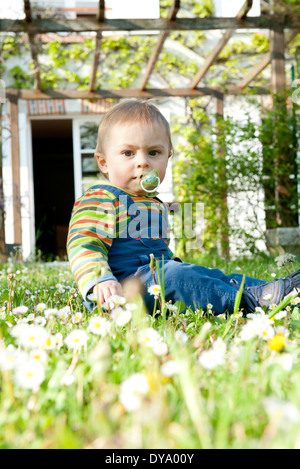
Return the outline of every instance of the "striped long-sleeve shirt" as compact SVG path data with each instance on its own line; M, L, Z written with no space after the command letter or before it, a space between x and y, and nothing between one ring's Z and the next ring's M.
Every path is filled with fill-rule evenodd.
M130 220L127 209L121 201L110 191L97 186L93 186L88 190L75 202L72 213L69 227L69 231L67 243L67 250L72 273L84 300L89 292L96 284L106 280L117 280L110 267L108 261L108 253L113 241L127 226ZM147 210L162 210L162 203L151 197L142 197L129 195L136 204L140 203L141 207ZM170 258L174 254L170 250Z

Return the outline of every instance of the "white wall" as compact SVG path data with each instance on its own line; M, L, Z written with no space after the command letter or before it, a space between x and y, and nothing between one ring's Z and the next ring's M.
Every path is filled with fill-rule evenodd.
M11 143L9 125L8 106L7 102L3 107L2 135L3 168L3 189L4 193L5 213L5 242L8 244L13 244L14 242L13 210L13 197L12 190L13 192L12 179L11 156Z
M21 205L22 227L22 238L23 256L25 260L34 252L35 242L35 234L34 199L33 172L31 141L32 136L30 123L25 112L27 102L19 100L19 128L20 150L20 183Z

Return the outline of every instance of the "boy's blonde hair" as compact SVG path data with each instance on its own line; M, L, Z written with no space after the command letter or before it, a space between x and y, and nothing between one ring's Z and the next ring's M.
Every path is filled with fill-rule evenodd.
M158 123L164 126L169 140L169 150L171 155L173 148L169 123L157 107L148 101L132 99L119 102L119 103L114 106L105 114L100 123L98 133L97 146L95 152L95 156L100 155L104 155L105 141L109 133L109 128L116 124L128 124L138 122L144 123L150 126L154 123Z

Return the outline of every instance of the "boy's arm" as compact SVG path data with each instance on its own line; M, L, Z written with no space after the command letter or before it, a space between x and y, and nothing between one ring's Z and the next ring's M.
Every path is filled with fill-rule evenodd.
M108 263L108 251L111 246L115 234L116 220L116 210L114 202L109 196L107 192L101 189L91 189L75 203L70 222L68 239L67 244L67 250L71 268L74 278L85 301L91 301L90 295L95 285L110 281L117 283L117 279L113 274Z

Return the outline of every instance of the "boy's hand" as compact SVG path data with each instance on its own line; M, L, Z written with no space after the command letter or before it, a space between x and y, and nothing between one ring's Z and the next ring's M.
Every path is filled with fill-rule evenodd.
M123 291L122 287L120 283L114 280L108 280L100 283L94 286L93 291L94 294L98 296L99 302L101 306L110 296L115 295L123 296Z

